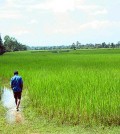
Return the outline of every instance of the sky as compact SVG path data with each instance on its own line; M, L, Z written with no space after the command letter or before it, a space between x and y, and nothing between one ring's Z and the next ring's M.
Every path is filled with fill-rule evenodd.
M3 40L5 35L10 35L8 36L14 37L20 42L29 46L53 46L66 45L70 45L74 42L78 41L83 44L90 43L100 43L105 42L107 43L112 42L117 43L120 39L120 0L0 0L0 32Z

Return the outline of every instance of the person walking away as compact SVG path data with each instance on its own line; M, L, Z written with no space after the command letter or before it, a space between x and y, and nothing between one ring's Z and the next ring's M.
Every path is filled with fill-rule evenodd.
M15 70L14 75L11 79L10 84L11 84L11 88L12 88L15 100L16 106L16 110L19 111L19 108L21 97L22 92L23 88L23 82L22 77L18 75L18 71L16 71Z

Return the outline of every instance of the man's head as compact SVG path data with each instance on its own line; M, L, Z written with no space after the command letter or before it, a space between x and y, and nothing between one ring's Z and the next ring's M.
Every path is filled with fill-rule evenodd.
M18 75L18 71L16 71L15 70L14 75Z

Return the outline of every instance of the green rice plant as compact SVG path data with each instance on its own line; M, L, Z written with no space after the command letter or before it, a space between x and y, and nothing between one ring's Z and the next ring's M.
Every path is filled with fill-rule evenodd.
M97 123L102 123L111 125L115 124L116 125L120 125L120 107L119 103L120 99L120 64L120 49L115 49L101 50L84 50L64 52L65 53L39 52L39 53L34 51L34 53L28 52L19 52L7 53L0 57L0 71L2 82L9 82L10 78L13 74L13 70L18 70L23 78L24 82L24 89L28 90L28 94L30 101L31 106L41 115L46 117L48 120L54 119L58 122L63 123L77 124L84 123L90 123L88 124Z

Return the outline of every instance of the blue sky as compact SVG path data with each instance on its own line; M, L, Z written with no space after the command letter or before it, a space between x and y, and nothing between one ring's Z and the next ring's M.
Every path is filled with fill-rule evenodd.
M14 37L20 42L30 46L39 46L66 45L70 45L74 42L78 41L83 44L88 43L100 43L105 42L107 43L112 42L117 43L120 39L120 0L23 0L0 0L0 33L2 34L2 38L7 35Z

